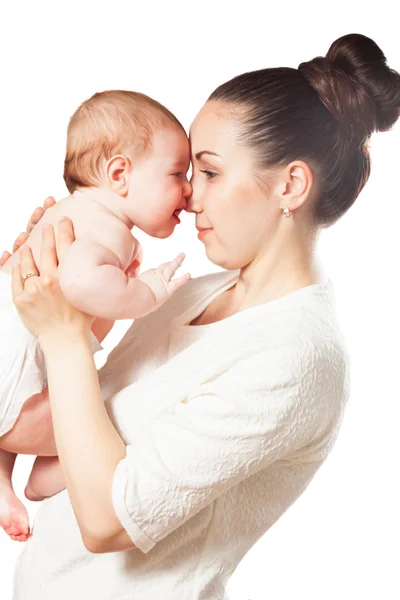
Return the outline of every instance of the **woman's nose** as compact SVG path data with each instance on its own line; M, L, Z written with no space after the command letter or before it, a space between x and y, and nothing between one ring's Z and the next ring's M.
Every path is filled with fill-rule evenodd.
M187 189L189 193L186 197L186 205L185 210L188 212L199 212L196 201L195 200L195 192L194 187L192 184L193 178L190 178L192 179L186 183L188 183L188 187Z
M203 189L200 184L196 176L193 173L190 180L191 190L191 194L189 198L188 196L187 203L187 209L186 207L187 212L192 212L199 213L203 211L203 205L202 207L203 202L202 198L203 194Z
M202 209L199 202L195 191L193 187L192 189L192 193L187 199L186 209L184 209L188 212L193 212L198 213L202 211Z

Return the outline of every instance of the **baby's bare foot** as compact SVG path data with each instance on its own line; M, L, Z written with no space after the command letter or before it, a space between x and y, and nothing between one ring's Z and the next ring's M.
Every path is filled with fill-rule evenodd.
M14 541L27 541L29 534L29 517L26 508L15 494L11 486L0 484L0 527L2 527L7 535Z

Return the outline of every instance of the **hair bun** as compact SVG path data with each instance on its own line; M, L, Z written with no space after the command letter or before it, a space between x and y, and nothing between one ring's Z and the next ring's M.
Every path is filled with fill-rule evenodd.
M400 74L387 66L385 54L372 39L360 34L349 34L338 39L331 45L326 57L317 57L312 60L299 64L299 70L319 95L322 102L343 127L347 129L350 136L354 136L358 139L365 140L375 131L384 131L390 129L398 119L400 106Z

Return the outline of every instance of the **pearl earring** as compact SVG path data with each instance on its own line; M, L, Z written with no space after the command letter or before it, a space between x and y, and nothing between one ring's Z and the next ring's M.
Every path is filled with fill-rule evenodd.
M292 214L288 207L286 206L283 210L283 212L287 218L290 218L291 214Z

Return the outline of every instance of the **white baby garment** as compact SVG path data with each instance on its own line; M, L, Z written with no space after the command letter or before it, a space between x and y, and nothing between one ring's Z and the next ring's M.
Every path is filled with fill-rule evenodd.
M47 378L44 357L36 337L24 326L12 299L11 284L11 275L0 270L0 437L12 429L17 419L23 405L26 400L33 395L41 392L47 383ZM103 348L92 332L90 331L93 354Z

